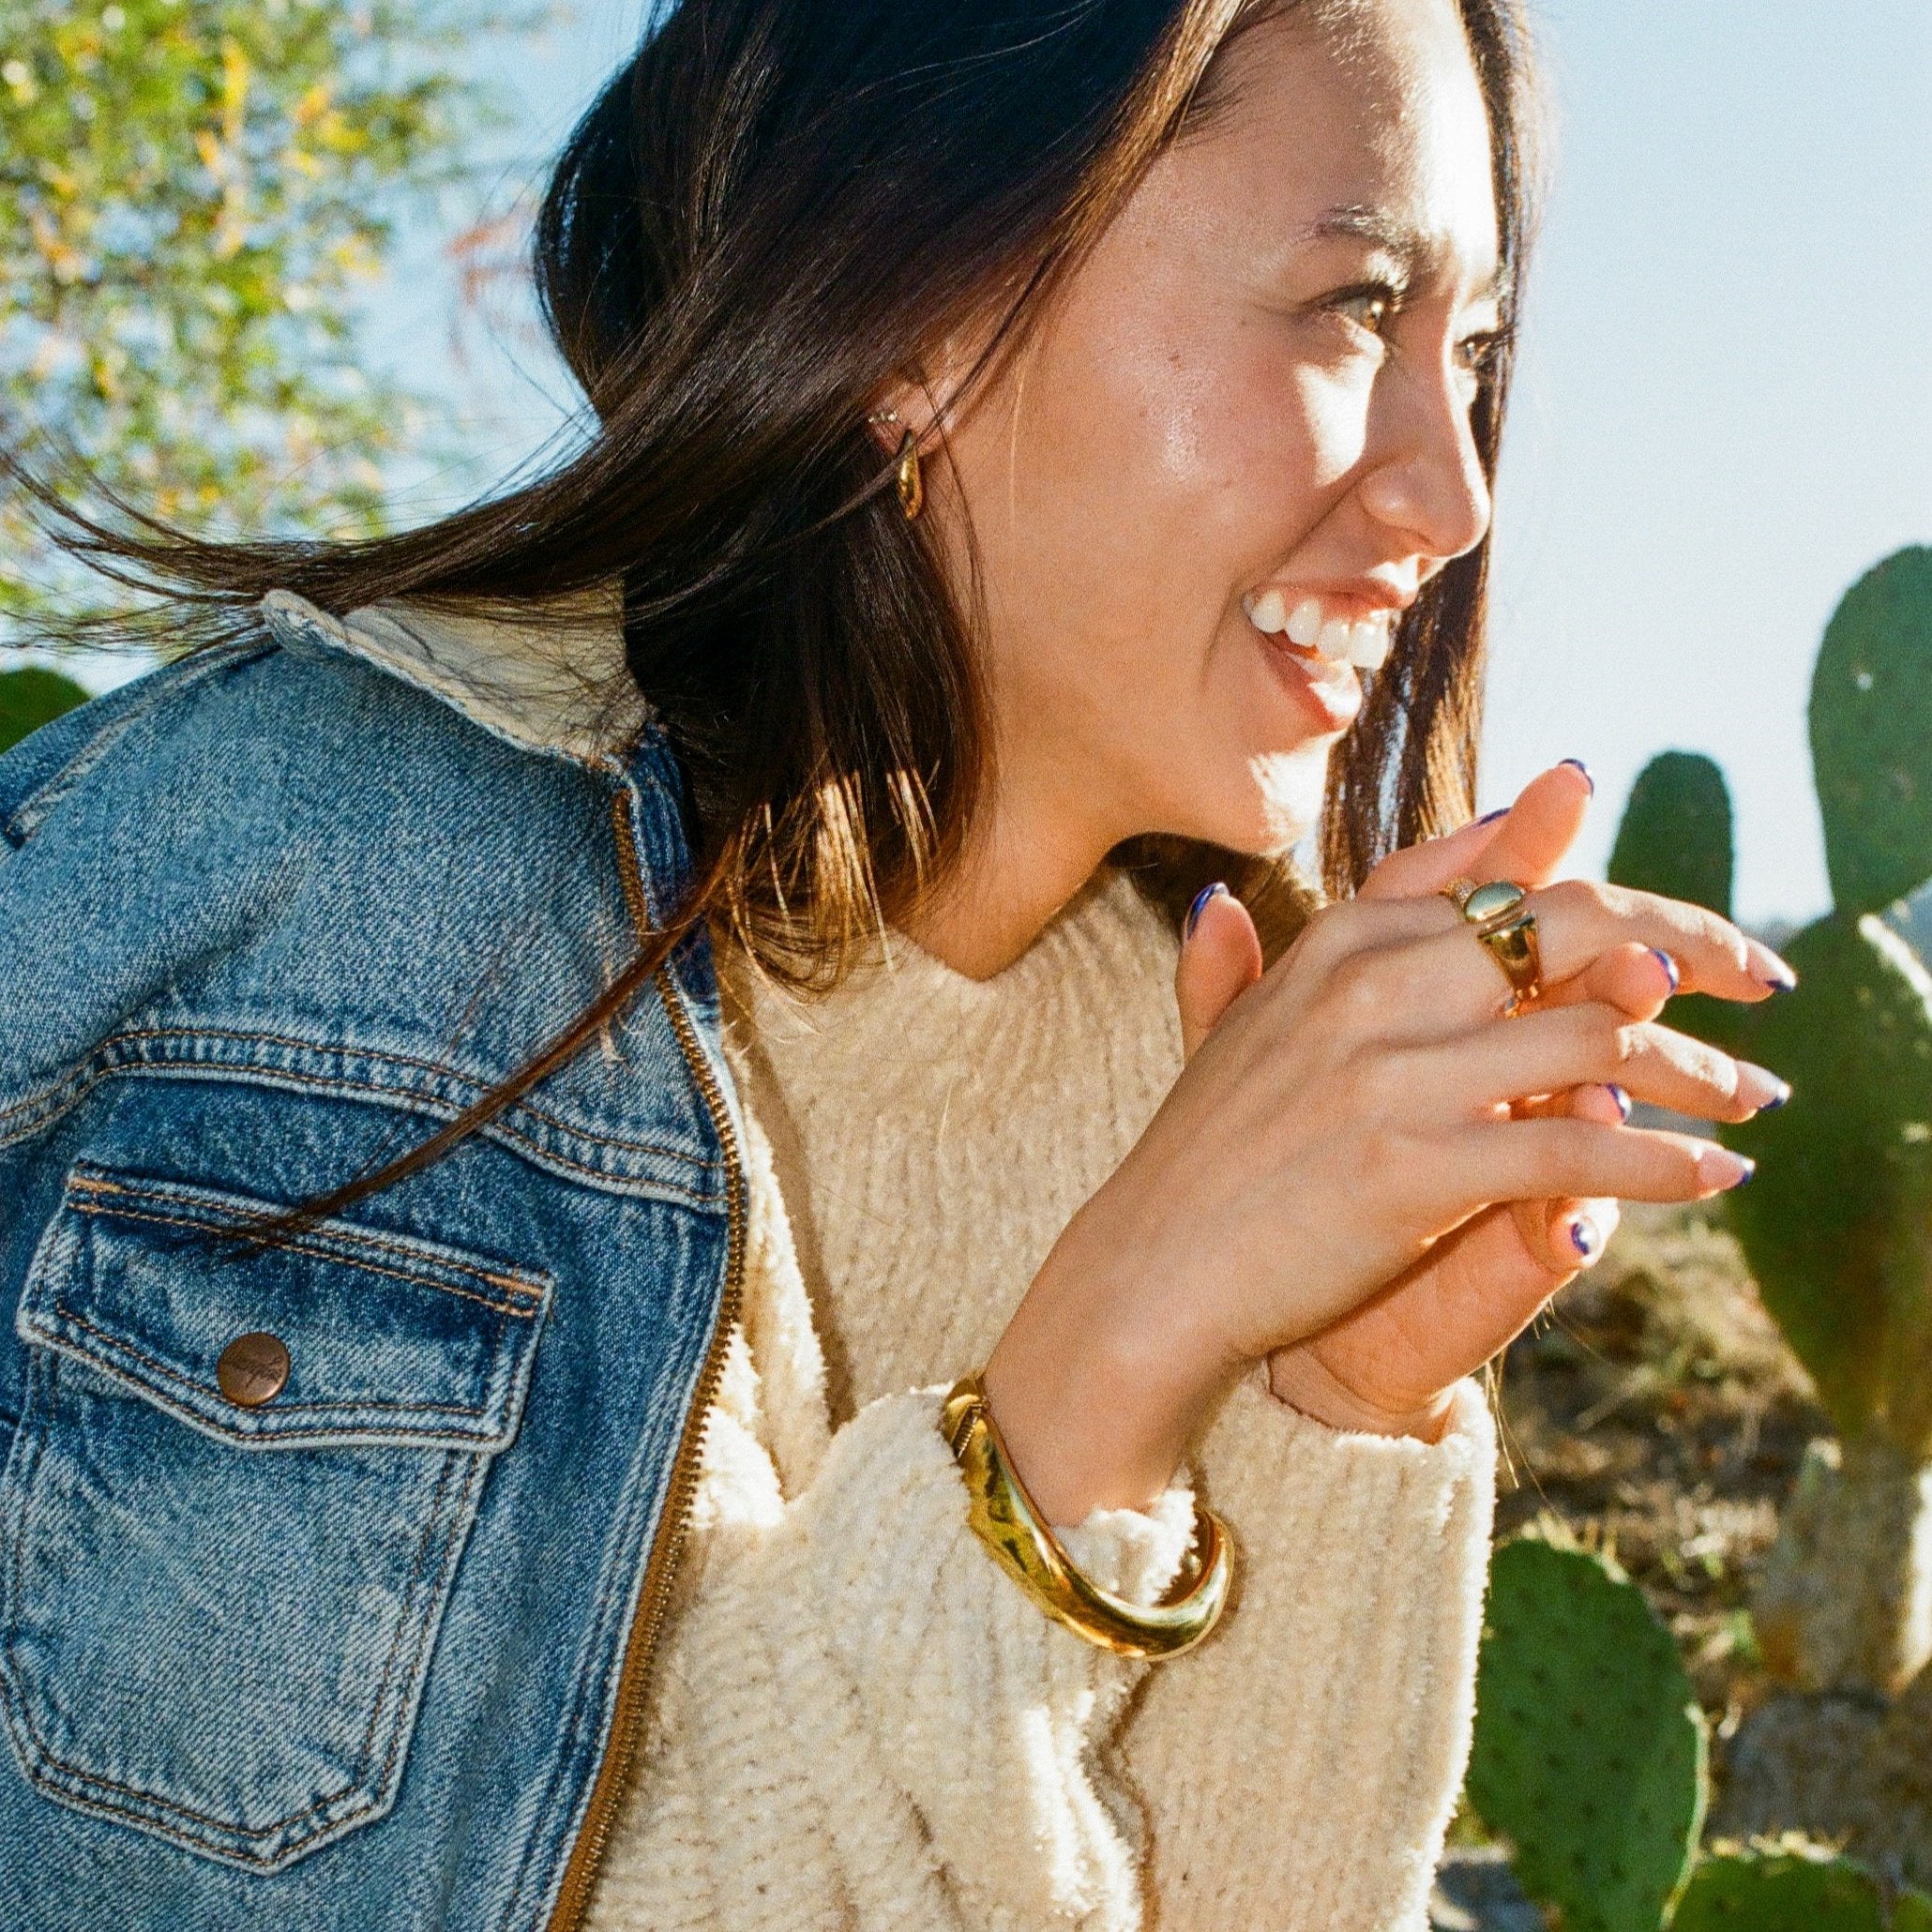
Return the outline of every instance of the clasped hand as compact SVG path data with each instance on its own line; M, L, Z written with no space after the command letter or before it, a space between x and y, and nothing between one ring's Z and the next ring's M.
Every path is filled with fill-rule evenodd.
M1757 1002L1792 979L1779 957L1718 915L1683 902L1576 880L1549 883L1583 823L1591 788L1579 767L1561 764L1532 781L1505 816L1392 854L1350 901L1323 909L1269 971L1245 908L1225 894L1207 900L1182 951L1176 984L1187 1064L1143 1137L1063 1233L987 1366L987 1390L1021 1474L1054 1521L1076 1522L1095 1506L1141 1506L1167 1485L1202 1415L1232 1377L1264 1359L1275 1395L1328 1424L1435 1437L1457 1384L1504 1345L1608 1240L1620 1198L1684 1202L1718 1193L1749 1173L1740 1155L1696 1136L1627 1124L1631 1099L1716 1121L1741 1121L1788 1092L1778 1077L1658 1023L1657 1014L1678 989ZM1457 876L1514 879L1532 888L1544 961L1544 997L1517 1019L1500 1018L1507 983L1440 889Z

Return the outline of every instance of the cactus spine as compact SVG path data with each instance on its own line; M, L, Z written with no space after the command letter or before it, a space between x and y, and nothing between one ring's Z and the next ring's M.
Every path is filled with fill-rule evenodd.
M1802 979L1797 992L1753 1008L1683 1001L1671 1022L1776 1068L1793 1082L1798 1104L1725 1131L1725 1139L1760 1162L1757 1182L1727 1200L1727 1212L1770 1309L1815 1381L1840 1441L1807 1469L1756 1606L1761 1641L1785 1674L1808 1686L1898 1689L1932 1658L1932 976L1879 914L1932 877L1932 549L1912 548L1887 559L1850 589L1828 626L1814 674L1808 720L1834 907L1785 948ZM1618 883L1668 891L1695 881L1728 913L1728 812L1714 806L1715 767L1677 753L1653 762L1639 780L1611 872Z

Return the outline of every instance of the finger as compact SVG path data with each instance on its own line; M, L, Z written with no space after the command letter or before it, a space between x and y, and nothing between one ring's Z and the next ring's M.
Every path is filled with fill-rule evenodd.
M1789 1098L1790 1087L1776 1074L1654 1021L1632 1021L1617 1008L1592 1004L1553 1010L1533 1010L1513 1021L1482 1027L1457 1040L1406 1052L1395 1077L1414 1092L1463 1093L1486 1118L1501 1101L1592 1084L1614 1085L1628 1097L1701 1118L1736 1123Z
M1523 1247L1554 1274L1563 1275L1592 1264L1600 1257L1621 1216L1615 1200L1566 1198L1542 1201L1520 1200L1508 1203ZM1570 1117L1613 1126L1624 1124L1630 1118L1631 1103L1627 1094L1615 1084L1587 1084L1519 1106L1518 1118Z
M1243 903L1218 883L1204 890L1190 910L1188 926L1176 966L1175 989L1180 1015L1185 1056L1191 1057L1234 999L1263 974L1262 949L1251 916Z
M1532 887L1551 878L1580 829L1592 787L1582 765L1571 760L1532 778L1511 807L1477 820L1453 833L1402 849L1381 861L1359 889L1357 897L1374 898L1422 897L1441 890L1457 876L1509 877ZM1479 864L1495 869L1475 870Z
M1538 775L1525 788L1481 854L1479 864L1471 875L1478 880L1509 879L1532 889L1551 882L1582 828L1593 792L1593 782L1582 762L1571 759Z
M1678 970L1680 989L1708 992L1728 1000L1757 1003L1796 980L1777 955L1719 914L1688 902L1590 881L1568 879L1532 892L1522 905L1535 919L1544 986L1551 989L1583 972L1609 950L1636 943L1666 953ZM1418 991L1426 986L1439 1007L1452 988L1468 999L1471 1018L1496 1013L1506 986L1499 965L1445 899L1426 911L1418 904L1414 916L1429 920L1434 936L1409 946L1402 967Z
M1547 984L1537 1004L1545 1010L1570 1004L1596 1003L1617 1008L1635 1019L1654 1019L1679 987L1682 974L1668 954L1636 940L1606 950L1580 972L1566 980Z
M1480 1124L1439 1143L1435 1176L1445 1190L1451 1214L1463 1202L1612 1197L1624 1200L1685 1201L1708 1199L1745 1182L1755 1170L1755 1162L1718 1144L1684 1134L1570 1119L1548 1119Z

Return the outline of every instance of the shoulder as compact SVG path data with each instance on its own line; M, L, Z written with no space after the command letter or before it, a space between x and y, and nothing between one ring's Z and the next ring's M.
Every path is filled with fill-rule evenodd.
M299 1057L356 1055L408 1104L445 1107L519 1066L609 980L639 939L624 866L634 855L649 902L674 897L685 866L675 763L641 706L615 731L612 721L519 705L502 670L518 657L503 626L474 626L466 643L442 623L393 613L343 621L279 596L247 633L71 713L0 759L0 1113L71 1086L105 1053L198 1056L250 1077ZM570 1146L630 1141L646 1101L609 1068L575 1071ZM681 1086L682 1061L652 1026L648 1058ZM701 1004L708 995L701 960L684 972ZM695 1150L702 1130L684 1122L673 1140Z

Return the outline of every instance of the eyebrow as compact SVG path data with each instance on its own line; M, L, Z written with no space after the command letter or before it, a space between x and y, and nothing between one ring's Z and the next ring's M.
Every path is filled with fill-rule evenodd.
M1411 276L1441 267L1449 250L1442 239L1386 209L1371 205L1354 204L1335 207L1301 232L1295 239L1302 243L1336 238L1363 239L1379 245L1397 260ZM1483 287L1473 292L1472 300L1504 299L1508 279L1500 271Z

